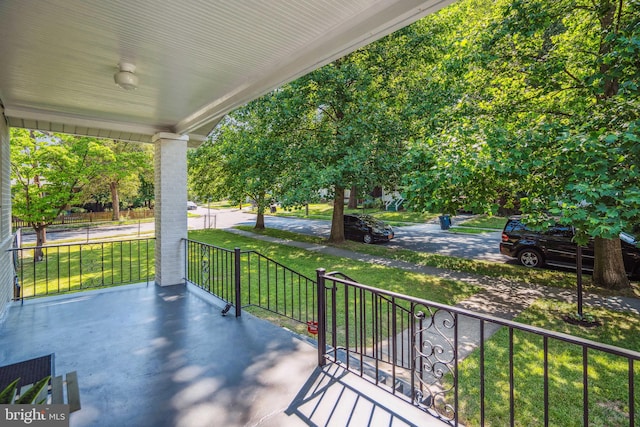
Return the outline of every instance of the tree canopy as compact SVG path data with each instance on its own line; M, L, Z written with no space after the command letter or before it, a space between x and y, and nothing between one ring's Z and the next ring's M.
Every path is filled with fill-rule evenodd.
M461 208L488 213L521 211L530 223L542 223L553 217L577 227L579 244L594 238L596 251L595 283L610 287L627 286L617 234L640 224L640 100L640 0L461 0L387 37L296 80L238 112L218 130L216 138L235 142L217 146L219 150L208 161L195 171L211 183L231 187L220 179L235 169L236 186L250 187L256 178L269 177L270 185L263 190L291 207L309 202L321 188L330 191L335 206L330 240L341 242L344 189L400 186L412 209L454 213ZM267 171L251 169L251 165L277 162L269 153L278 152L278 166ZM230 157L239 158L233 167ZM258 115L255 105L263 105Z
M80 200L82 188L101 172L99 160L105 153L105 149L92 138L50 133L20 129L11 129L12 210L15 215L28 223L37 232L37 246L42 246L46 241L46 229L60 213Z

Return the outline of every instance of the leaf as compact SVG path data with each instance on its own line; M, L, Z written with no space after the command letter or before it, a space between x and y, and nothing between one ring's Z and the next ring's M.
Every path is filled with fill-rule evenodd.
M6 387L0 394L0 404L8 405L9 404L13 404L17 390L17 385L20 380L20 377Z
M29 404L33 403L43 389L48 386L51 377L47 376L37 382L24 393L20 397L16 403L21 404Z

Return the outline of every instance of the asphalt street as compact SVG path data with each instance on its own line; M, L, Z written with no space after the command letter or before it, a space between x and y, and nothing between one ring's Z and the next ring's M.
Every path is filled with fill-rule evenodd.
M500 232L490 232L479 234L464 234L441 230L438 223L427 223L398 227L394 227L395 238L391 241L383 244L390 247L404 248L422 252L435 253L470 259L494 261L507 261L511 259L499 253ZM49 231L47 237L48 244L53 244L57 241L71 239L102 240L116 237L120 239L126 236L133 238L143 237L154 233L154 222L141 222L137 224L110 226L91 226L65 231ZM190 212L199 215L195 217L188 217L188 229L218 228L223 229L239 225L255 225L255 215L238 209L209 209L200 207ZM315 236L328 237L330 230L330 221L322 220L313 220L285 217L265 216L265 226ZM35 242L35 236L31 234L24 234L23 242ZM457 224L458 218L453 217L453 225Z

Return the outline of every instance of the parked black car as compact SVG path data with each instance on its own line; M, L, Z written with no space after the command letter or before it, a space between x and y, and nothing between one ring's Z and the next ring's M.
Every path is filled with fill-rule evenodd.
M384 241L389 241L395 236L391 226L369 215L349 214L344 216L344 228L345 238L352 240L360 241L368 244L369 243Z
M573 241L575 231L573 226L556 224L543 231L535 231L528 228L521 221L519 217L510 217L504 228L500 245L500 253L518 259L522 265L529 267L540 267L547 265L576 268L576 245ZM624 263L627 274L635 276L640 275L640 249L634 236L621 232L620 236ZM587 246L583 247L582 254L583 270L588 271L593 271L594 257L593 241L590 241Z

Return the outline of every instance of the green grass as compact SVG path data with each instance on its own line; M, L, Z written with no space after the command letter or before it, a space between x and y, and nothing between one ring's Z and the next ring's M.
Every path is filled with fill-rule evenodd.
M210 244L231 250L238 247L244 251L253 250L280 263L313 280L316 278L316 269L323 268L327 271L340 271L358 282L379 288L436 302L452 305L478 292L480 288L458 281L419 274L402 270L309 251L285 245L275 244L238 235L220 230L198 230L189 232L190 239ZM281 313L286 312L303 313L299 316L291 315L303 322L318 319L309 310L315 311L313 303L309 308L306 301L315 301L314 288L310 286L297 290L298 280L294 278L292 286L285 288L276 284L288 279L289 275L273 268L269 269L265 266L258 267L256 263L257 257L253 254L251 267L242 262L243 285L242 290L242 304L258 304ZM306 333L306 326L252 306L250 312L299 333ZM227 292L228 282L227 278L217 275L207 282L216 289L216 294ZM367 323L365 343L371 344L372 325ZM337 325L345 325L345 313L340 311L337 315ZM372 302L367 300L361 305L364 311L371 312ZM344 292L338 292L338 305L343 306ZM199 257L196 253L195 259L191 261L194 269L198 269ZM221 256L215 255L208 264L213 265ZM338 339L344 339L344 330L338 330ZM357 337L354 333L349 340L351 346ZM281 278L276 282L276 274Z
M336 246L356 252L427 266L475 274L527 284L547 286L572 290L576 288L576 278L575 273L546 269L531 269L523 266L494 262L472 260L430 253L417 252L404 249L392 248L382 244L378 245L369 245L351 241L347 241ZM283 230L273 229L256 230L249 226L238 226L239 229L273 237L322 245L331 245L326 240L320 237L299 234ZM611 296L612 292L589 284L588 275L584 281L585 291ZM628 296L639 296L640 292L636 283L633 289L622 294Z
M227 200L223 200L221 201L213 202L213 201L209 203L203 202L197 204L200 206L205 207L209 207L213 209L221 209L236 208L240 208L240 206L236 204L232 204ZM246 207L246 204L242 205Z
M478 234L495 231L500 231L504 228L507 218L498 216L478 215L473 218L457 224L449 229L450 232L457 233Z
M572 305L548 300L539 300L517 317L516 321L636 351L640 350L640 319L637 315L591 308L589 312L602 322L602 326L589 328L568 324L562 320L562 316L571 312L576 308ZM588 353L589 414L589 426L629 426L628 365L626 359L590 349ZM549 403L550 425L565 426L582 426L582 374L582 348L556 340L549 339ZM521 420L515 425L543 425L543 337L515 330L514 335L515 411L516 419ZM507 329L501 329L485 344L485 396L486 411L485 425L500 426L509 424L508 386L509 382L509 334ZM461 363L459 381L461 400L460 421L467 426L480 426L479 373L479 350ZM635 363L635 390L640 386L640 364ZM640 421L640 412L636 411L635 418L636 426ZM636 408L640 407L640 396L636 393Z
M490 230L483 228L477 228L462 226L452 226L448 231L452 233L469 234L481 234L493 231L495 230Z
M507 218L498 216L479 215L458 225L458 226L462 227L481 228L485 228L497 230L502 230L506 224Z
M392 225L401 225L407 223L422 223L430 220L436 218L439 214L427 213L422 213L403 211L398 212L390 211L382 211L376 208L371 208L365 209L361 208L357 209L349 209L345 207L345 214L353 213L368 214L387 222ZM325 203L323 204L310 204L307 215L307 208L289 209L283 209L279 208L275 214L269 214L276 216L298 217L299 218L315 219L332 220L333 205Z
M289 267L306 276L315 279L317 268L324 268L328 271L341 271L359 282L384 289L446 304L454 304L477 292L479 288L457 281L414 273L399 269L387 267L319 253L284 245L271 243L249 238L220 230L195 230L189 232L189 239L211 244L228 249L238 247L244 250L254 250Z
M26 249L21 251L18 275L23 297L38 296L77 291L84 289L142 282L153 279L154 271L154 252L155 248L153 240L138 240L118 241L99 243L77 244L45 247L42 261L34 262L34 250Z

